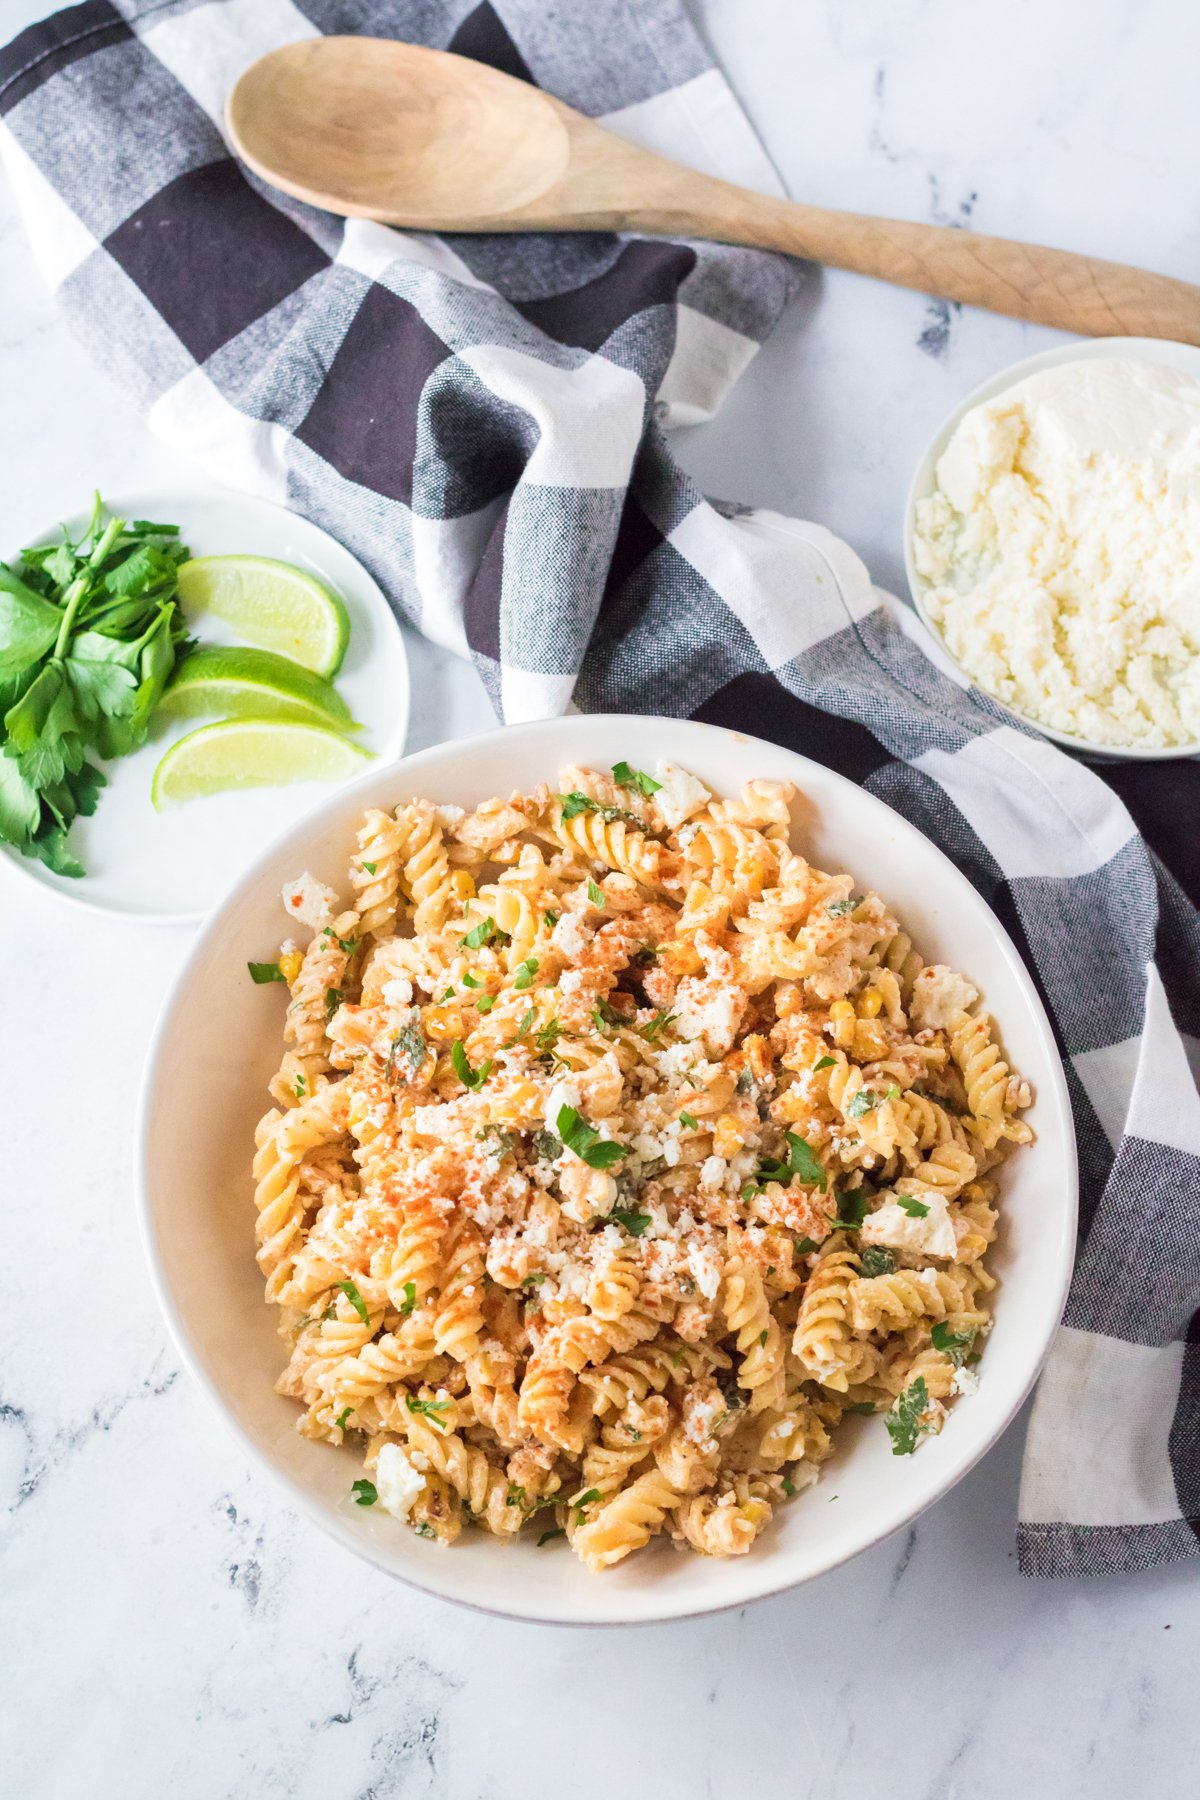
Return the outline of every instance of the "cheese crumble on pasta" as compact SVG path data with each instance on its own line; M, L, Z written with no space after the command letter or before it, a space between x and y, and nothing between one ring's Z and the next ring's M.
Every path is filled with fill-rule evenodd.
M278 965L290 988L283 1058L256 1141L257 1257L291 1354L279 1391L300 1403L306 1436L361 1447L366 1470L354 1493L423 1536L450 1542L465 1528L566 1538L590 1569L605 1569L660 1534L708 1555L743 1554L779 1504L815 1479L845 1412L881 1412L898 1454L941 1427L953 1395L968 1391L989 1318L985 1255L997 1229L995 1165L1029 1137L1027 1085L1007 1067L975 988L958 972L925 964L881 899L811 865L789 846L789 785L753 780L738 799L716 799L693 775L663 763L653 776L618 762L612 774L568 767L557 784L463 809L416 800L365 815L342 898L304 874L283 891L290 919L315 927L306 950L286 944Z

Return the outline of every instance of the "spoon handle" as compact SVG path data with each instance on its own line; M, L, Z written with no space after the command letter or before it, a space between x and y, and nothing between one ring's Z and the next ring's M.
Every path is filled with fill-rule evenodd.
M634 229L704 237L774 249L950 300L1081 334L1159 337L1200 345L1200 287L1127 265L964 230L829 210L759 195L723 182L692 176L663 208L641 205L629 217Z

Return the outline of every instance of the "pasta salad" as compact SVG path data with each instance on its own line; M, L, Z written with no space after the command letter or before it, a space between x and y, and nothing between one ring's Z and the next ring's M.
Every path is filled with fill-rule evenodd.
M1028 1085L1008 1067L971 981L923 958L879 897L812 865L789 844L791 786L751 780L737 799L715 797L695 776L664 761L655 770L566 768L556 783L463 809L418 799L364 817L342 896L305 874L283 891L285 909L313 935L250 972L289 984L284 1055L256 1136L257 1257L291 1354L278 1390L299 1403L305 1435L363 1451L352 1497L445 1544L471 1526L508 1538L528 1525L541 1545L563 1537L591 1570L607 1569L660 1534L706 1555L742 1555L781 1504L814 1481L846 1413L879 1413L898 1455L941 1428L955 1396L972 1389L995 1283L984 1262L997 1228L995 1166L1030 1137Z

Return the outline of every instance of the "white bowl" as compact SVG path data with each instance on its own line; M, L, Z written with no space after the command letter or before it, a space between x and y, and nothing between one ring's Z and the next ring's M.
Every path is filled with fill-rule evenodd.
M87 871L81 879L59 876L9 845L0 845L0 867L35 881L59 898L133 922L155 924L197 924L232 885L251 856L310 810L330 785L310 780L282 787L234 789L156 812L150 799L153 772L169 744L209 720L155 716L148 741L129 755L103 764L107 782L94 815L73 824L70 841ZM355 737L363 749L390 763L403 749L409 713L409 671L401 629L379 586L356 558L324 530L286 508L251 495L204 487L113 496L106 503L112 516L177 522L193 555L243 552L272 557L307 569L326 581L344 600L350 619L350 641L335 684L364 730ZM195 632L204 643L235 643L238 635L212 615L197 615ZM57 522L21 540L28 545L58 540ZM74 534L86 524L87 513L63 520Z
M634 1623L707 1613L779 1591L830 1569L908 1522L960 1479L1005 1430L1035 1380L1060 1317L1072 1265L1076 1222L1076 1162L1067 1090L1049 1023L1018 953L980 896L947 858L889 807L837 774L776 746L708 725L644 717L581 716L528 725L423 752L344 788L258 858L205 926L167 1002L150 1049L138 1124L140 1211L153 1278L181 1355L261 1464L284 1485L293 1502L349 1549L425 1591L516 1618L559 1623ZM604 1575L589 1574L563 1544L504 1543L470 1532L448 1550L420 1539L387 1515L356 1509L348 1495L361 1463L352 1450L310 1442L296 1433L297 1407L272 1391L285 1357L254 1260L250 1169L254 1124L268 1103L265 1084L277 1065L284 1008L279 989L251 985L245 962L270 955L284 925L279 888L304 867L332 883L342 883L357 818L368 805L389 806L416 794L462 804L549 778L568 760L608 767L620 758L651 768L665 754L717 789L734 792L751 776L791 779L799 789L797 844L814 860L882 892L925 954L970 973L998 1018L1007 1050L1034 1087L1036 1143L1005 1170L995 1326L982 1359L980 1391L956 1406L944 1431L909 1458L894 1458L880 1421L853 1419L819 1483L782 1509L748 1556L723 1562L652 1546Z
M959 670L965 684L976 686L1006 712L1054 742L1097 759L1153 761L1200 756L1200 740L1173 747L1128 747L1096 742L1078 735L1061 732L1010 706L982 686L953 655L926 605L927 585L917 571L914 552L915 509L918 501L930 496L936 489L936 465L962 419L972 408L999 395L1027 377L1059 365L1098 358L1140 359L1166 364L1200 379L1200 348L1164 339L1117 337L1075 342L1048 350L1011 365L975 389L942 421L918 462L905 503L904 528L904 556L909 589L920 618L949 662Z

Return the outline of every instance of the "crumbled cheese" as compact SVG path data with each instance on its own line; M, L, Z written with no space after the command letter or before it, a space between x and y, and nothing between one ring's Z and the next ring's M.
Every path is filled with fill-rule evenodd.
M565 913L560 916L551 933L551 945L565 957L574 960L582 955L590 939L591 934L579 916L571 913Z
M677 829L711 799L710 791L692 774L664 759L657 764L656 777L660 785L653 798L666 824L672 829Z
M433 815L437 823L444 829L453 830L462 820L466 815L465 808L451 803L443 803L434 806Z
M389 1009L398 1010L409 1006L413 996L412 982L403 976L398 976L391 979L382 986L381 995L384 1003Z
M338 897L335 891L306 871L290 882L286 883L280 893L285 910L291 918L317 931L328 925L338 909Z
M701 1294L707 1299L715 1299L719 1289L722 1266L722 1258L715 1245L708 1243L693 1243L687 1251L687 1266Z
M962 1366L957 1369L952 1384L952 1392L961 1395L972 1395L977 1391L979 1384L979 1375L972 1369Z
M743 994L736 988L724 988L713 994L709 984L687 977L679 984L674 1005L674 1026L681 1037L691 1042L700 1040L713 1056L724 1056L731 1047L746 1004Z
M700 1173L701 1186L706 1192L713 1193L720 1191L725 1181L729 1164L721 1157L714 1154L705 1159L701 1166Z
M861 1228L862 1242L882 1245L905 1252L950 1259L954 1257L956 1240L953 1224L945 1198L932 1189L922 1189L919 1202L929 1208L927 1214L913 1218L895 1201L889 1201L867 1216Z
M977 990L964 976L941 964L923 968L914 980L909 1010L910 1021L919 1029L935 1029L948 1027L958 1014L970 1008L979 997Z
M401 1446L389 1441L380 1447L374 1473L374 1480L379 1504L391 1515L402 1522L407 1521L413 1505L424 1490L425 1481Z
M553 1135L558 1135L558 1116L563 1107L570 1107L578 1111L582 1102L578 1085L571 1081L558 1081L552 1087L546 1100L544 1122L545 1129Z
M929 585L925 605L962 667L999 699L1055 729L1112 745L1168 746L1200 738L1200 382L1182 370L1132 357L1070 362L1028 377L965 414L936 467L937 489L917 504L913 547L917 570Z

